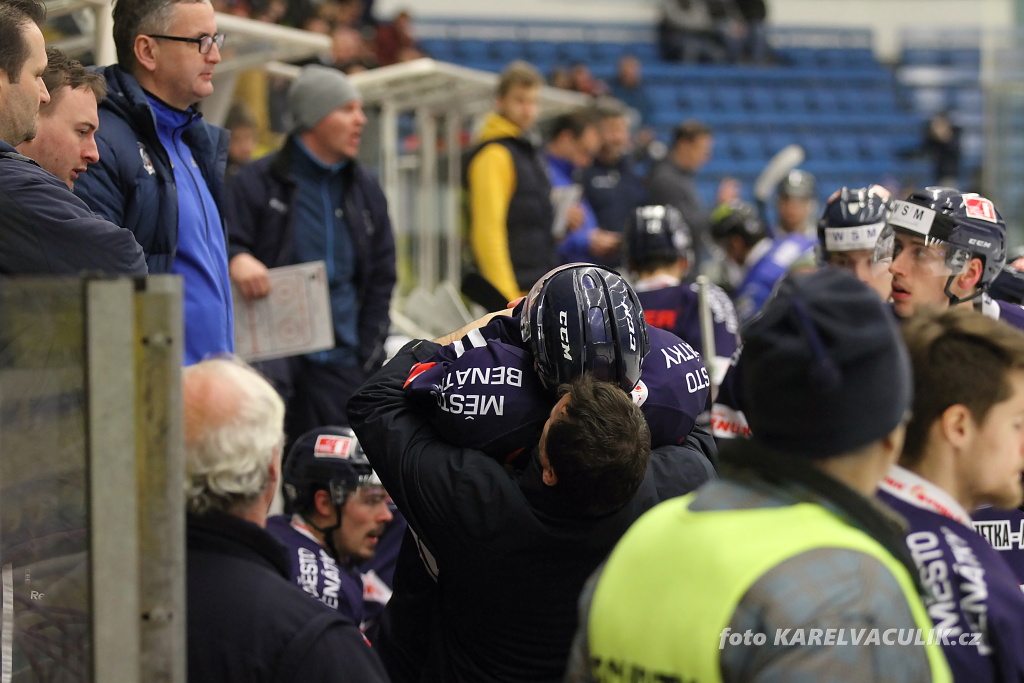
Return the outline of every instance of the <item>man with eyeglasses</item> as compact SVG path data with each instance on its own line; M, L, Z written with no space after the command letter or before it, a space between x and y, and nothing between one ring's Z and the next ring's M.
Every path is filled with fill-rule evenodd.
M132 232L144 250L150 273L176 273L184 278L185 364L195 363L207 355L233 350L233 319L226 253L226 233L220 206L229 140L226 132L203 121L195 103L213 93L212 74L220 59L225 36L217 33L214 9L208 0L117 0L113 12L117 64L101 68L110 92L99 109L100 129L96 136L100 160L76 182L75 192L99 214Z

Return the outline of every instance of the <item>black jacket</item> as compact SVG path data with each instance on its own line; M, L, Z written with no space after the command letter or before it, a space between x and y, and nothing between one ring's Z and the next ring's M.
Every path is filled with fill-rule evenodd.
M147 267L143 251L131 232L108 221L96 214L61 181L30 159L19 154L8 143L0 142L0 213L3 224L0 234L0 275L77 275L85 271L113 274L147 275Z
M343 172L345 211L351 230L357 270L355 280L359 303L358 331L360 348L360 362L367 371L375 370L384 360L384 344L390 324L389 308L392 291L396 281L395 244L385 196L378 183L353 159ZM293 137L289 137L282 150L244 166L228 183L225 213L229 227L228 260L241 253L249 253L269 268L294 264L295 227L291 210L296 187L292 171L292 157L298 151Z
M599 519L577 517L564 508L556 492L542 483L536 458L522 475L512 478L499 463L477 451L455 447L445 442L426 419L406 405L402 386L413 364L431 357L439 346L422 341L408 346L364 385L349 403L349 418L371 463L418 537L436 559L439 568L437 618L423 681L456 682L520 681L534 683L561 680L577 620L576 601L584 582L635 519L670 493L677 495L693 489L690 460L682 472L669 466L651 467L633 499L621 510Z
M337 612L302 591L288 579L288 562L284 547L259 526L228 514L216 512L201 516L189 516L187 533L188 677L189 683L329 682L387 682L383 668L355 625Z

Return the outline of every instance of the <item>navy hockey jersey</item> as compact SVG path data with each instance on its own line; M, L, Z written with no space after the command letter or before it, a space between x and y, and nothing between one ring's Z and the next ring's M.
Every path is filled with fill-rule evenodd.
M1019 585L1024 589L1024 512L1018 509L1007 510L989 507L984 507L972 513L974 529L989 542L1007 562L1013 571Z
M439 432L454 445L480 450L504 462L513 461L536 445L555 398L542 384L535 370L532 354L522 343L518 316L498 316L486 325L439 351L431 360L413 366L405 385L407 400L430 413ZM651 431L652 447L681 444L693 428L696 418L706 407L711 382L700 355L688 344L669 332L649 327L650 351L643 363L641 378L632 396L643 412Z
M709 297L715 346L713 358L709 358L703 347L698 299L699 285L657 276L636 282L635 290L644 310L647 325L669 331L685 341L701 355L706 365L713 364L716 371L713 375L720 382L731 357L738 347L739 341L737 316L731 300L723 290L713 284L709 288Z
M302 522L285 515L276 515L268 518L266 529L288 549L291 579L312 597L337 610L361 626L364 620L363 591L362 580L357 572L338 565L335 560L308 531Z
M936 638L945 633L947 638L940 641L956 681L968 681L972 683L1024 681L1024 597L1010 568L997 552L971 528L968 514L946 493L930 482L902 468L895 467L881 486L878 497L908 521L906 543L928 594L924 601L934 624Z

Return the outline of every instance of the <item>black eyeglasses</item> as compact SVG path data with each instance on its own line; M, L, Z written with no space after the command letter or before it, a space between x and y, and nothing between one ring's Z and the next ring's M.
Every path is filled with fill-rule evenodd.
M144 34L148 37L158 39L163 39L198 44L199 54L206 54L210 52L215 43L219 51L224 45L225 35L221 33L211 35L203 35L197 38L192 38L175 36L152 34Z

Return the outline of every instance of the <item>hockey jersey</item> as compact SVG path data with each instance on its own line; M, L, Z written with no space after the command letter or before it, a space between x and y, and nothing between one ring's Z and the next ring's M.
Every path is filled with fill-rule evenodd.
M735 309L727 294L717 286L710 285L708 298L711 311L715 345L713 357L709 358L703 347L698 299L699 285L679 281L675 278L656 276L636 282L635 290L644 310L646 322L650 325L673 333L700 353L706 364L713 364L716 371L713 375L720 382L731 357L738 347L739 341L738 329L739 325Z
M330 554L309 531L301 518L284 515L276 515L268 518L265 529L287 547L290 566L290 575L297 585L312 597L337 610L360 626L366 617L363 602L363 584L358 572L339 565Z
M763 256L750 266L734 294L733 298L740 320L745 322L755 315L764 305L772 294L777 283L799 259L813 252L817 240L800 234L790 234L775 241Z
M413 366L405 385L407 401L430 413L437 429L454 445L480 450L503 462L514 462L536 445L556 397L543 386L535 370L532 354L521 339L519 316L498 316L485 326L443 348L430 360ZM650 351L643 362L641 379L631 396L643 411L651 431L652 447L682 444L708 401L710 379L699 354L688 344L669 332L649 327Z
M926 590L925 604L935 626L934 636L941 644L956 680L980 683L987 681L1024 681L1024 611L1024 597L1009 566L989 544L971 528L971 521L965 510L945 491L914 473L896 466L881 484L878 497L908 521L906 542Z

